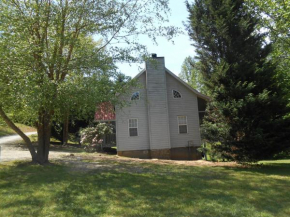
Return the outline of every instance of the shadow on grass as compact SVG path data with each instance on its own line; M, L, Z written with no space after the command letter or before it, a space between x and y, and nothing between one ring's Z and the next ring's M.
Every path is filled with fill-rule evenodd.
M99 169L91 170L85 173L76 171L71 172L68 167L58 164L50 165L45 167L24 163L17 163L13 166L0 166L0 196L2 201L0 205L0 216L37 216L42 215L47 216L51 215L58 216L236 216L286 216L290 214L289 203L290 193L289 189L290 183L289 175L290 171L284 177L285 170L281 176L273 171L285 167L272 166L250 169L245 168L197 167L176 166L170 165L135 164L135 169L131 170L132 164L124 163L115 163L103 170ZM140 170L135 170L137 166Z

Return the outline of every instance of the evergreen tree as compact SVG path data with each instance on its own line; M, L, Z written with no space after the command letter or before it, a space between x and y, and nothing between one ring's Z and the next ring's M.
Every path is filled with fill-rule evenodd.
M190 14L187 28L197 50L197 57L201 63L201 69L212 96L212 102L209 106L203 126L203 134L205 139L214 145L214 148L221 152L224 157L238 161L255 161L272 157L276 154L289 148L290 144L289 121L285 116L289 111L286 95L282 86L282 78L277 74L276 66L269 57L271 50L271 45L264 42L264 35L257 31L258 18L249 12L243 0L196 0L194 4L187 3L187 7Z

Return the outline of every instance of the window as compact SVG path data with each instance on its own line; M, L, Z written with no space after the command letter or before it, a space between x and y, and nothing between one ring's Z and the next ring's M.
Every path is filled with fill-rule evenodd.
M129 135L130 137L137 136L138 136L138 119L129 119Z
M133 93L131 97L131 100L139 100L140 99L140 95L139 91L134 93Z
M180 92L176 91L177 90L172 90L173 98L181 98L181 96Z
M186 134L187 132L187 116L177 116L178 122L179 133L182 134Z

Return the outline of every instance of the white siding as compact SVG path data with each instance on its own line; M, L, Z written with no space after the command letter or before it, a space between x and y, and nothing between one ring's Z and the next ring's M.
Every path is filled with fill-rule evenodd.
M170 75L171 74L166 73L167 86L168 102L169 120L170 132L171 148L184 147L188 146L188 141L193 141L194 146L200 146L201 144L200 134L199 127L198 104L197 100L197 96L180 82ZM178 127L177 116L187 116L188 134L179 134ZM182 97L177 99L172 96L172 90L176 90L181 93Z
M167 93L166 82L165 67L164 58L156 58L153 60L157 61L157 64L146 62L147 84L148 113L150 141L150 149L166 149L170 148L169 123L168 112Z
M118 151L141 150L148 150L150 146L149 145L148 121L148 115L146 99L146 91L145 87L146 83L146 76L145 72L137 79L141 87L134 89L131 94L127 95L121 96L124 100L130 101L131 96L134 92L139 91L140 93L140 100L132 101L131 105L121 108L116 107L116 125L117 141L117 145ZM138 118L138 136L131 137L129 136L128 121L131 118Z

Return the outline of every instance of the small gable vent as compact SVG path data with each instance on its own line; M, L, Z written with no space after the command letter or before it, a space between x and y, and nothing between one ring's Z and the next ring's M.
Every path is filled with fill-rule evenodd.
M139 92L136 92L132 94L131 99L132 100L139 100L140 99L140 95Z
M173 97L174 98L181 98L181 96L180 92L179 92L175 90L172 91Z

